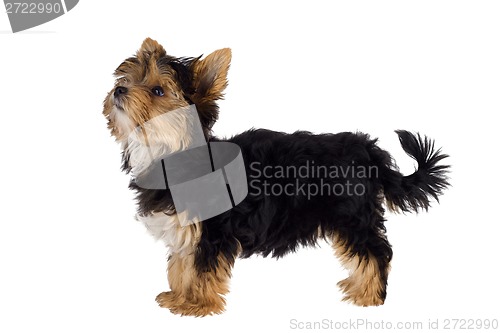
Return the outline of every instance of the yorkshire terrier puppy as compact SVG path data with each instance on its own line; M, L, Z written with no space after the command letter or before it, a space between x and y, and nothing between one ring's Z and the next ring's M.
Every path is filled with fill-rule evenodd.
M115 71L116 83L105 99L103 112L112 134L122 146L123 170L133 176L129 187L137 192L138 210L137 219L143 222L155 237L165 242L169 250L168 279L171 291L160 293L155 300L174 314L201 316L223 313L232 268L236 258L260 254L264 256L280 257L295 251L301 246L315 246L320 239L330 242L343 266L349 270L349 276L338 284L344 294L344 300L360 306L377 306L384 303L392 253L384 224L384 206L393 212L427 210L449 184L446 176L449 167L440 163L445 157L429 138L405 131L397 131L402 149L419 164L415 172L407 177L400 173L390 154L377 146L377 141L362 133L314 134L307 132L284 133L261 129L253 129L228 139L216 138L211 131L218 117L217 100L223 98L231 56L230 48L218 50L205 57L181 58L170 56L161 45L148 37L134 56L121 63ZM245 178L244 198L233 202L231 208L204 219L191 213L189 203L181 209L173 194L173 186L169 181L161 188L143 186L137 181L154 172L153 164L169 154L184 152L193 148L195 124L199 124L203 144L213 149L215 143L231 143L240 148ZM228 170L224 175L229 193L235 193L239 190L230 184ZM152 135L137 136L149 125L156 129ZM214 202L215 193L203 193L205 204ZM162 163L163 171L167 176L184 167L167 169ZM223 168L212 161L212 172ZM190 107L197 112L193 114L182 111Z

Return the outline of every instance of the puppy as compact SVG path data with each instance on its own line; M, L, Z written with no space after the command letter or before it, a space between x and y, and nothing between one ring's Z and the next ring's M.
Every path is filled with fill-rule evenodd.
M331 243L343 266L349 270L349 276L338 284L345 296L344 300L360 306L377 306L384 303L392 253L384 224L384 207L396 212L408 212L429 209L431 199L437 199L448 185L447 174L449 166L439 164L447 156L435 149L433 140L405 131L397 131L402 147L418 164L416 171L407 177L401 174L389 153L378 147L376 140L363 133L313 134L306 132L284 133L261 129L253 129L228 139L216 138L211 129L218 117L217 101L223 97L231 56L230 49L218 50L205 57L179 58L168 55L162 46L148 37L134 56L126 59L115 71L116 83L105 99L103 112L111 133L122 146L123 170L133 176L129 187L137 193L138 210L137 219L144 222L155 238L164 241L169 250L168 279L171 290L157 295L157 302L175 314L201 316L223 313L231 271L237 257L246 258L254 254L277 257L296 251L300 246L314 246L321 239ZM165 157L189 151L194 147L208 147L211 159L210 147L223 143L237 145L243 168L244 185L238 187L231 184L227 171L224 175L229 197L243 187L244 197L236 202L233 197L230 208L201 218L192 212L194 204L175 201L174 186L168 181L161 187L142 186L138 181L148 177ZM204 192L196 204L209 206L216 201L214 193ZM177 166L166 171L163 161L163 171L167 176L185 168ZM211 162L211 174L223 168ZM195 189L187 197L200 195ZM190 108L196 112L185 112Z

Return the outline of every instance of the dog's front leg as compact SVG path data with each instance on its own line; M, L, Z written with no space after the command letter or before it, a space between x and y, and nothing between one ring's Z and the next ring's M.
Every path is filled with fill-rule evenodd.
M226 261L222 255L218 257L218 267L209 271L201 272L197 270L194 264L194 254L182 255L175 253L170 256L168 263L168 278L171 291L159 294L156 299L160 306L168 309L175 314L199 316L218 314L224 311L225 303L224 295L229 291L228 285L231 274L232 265Z

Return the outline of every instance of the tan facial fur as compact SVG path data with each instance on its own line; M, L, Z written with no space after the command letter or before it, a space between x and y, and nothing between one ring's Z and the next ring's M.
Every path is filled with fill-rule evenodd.
M134 128L143 124L154 117L189 104L183 98L182 91L175 79L175 72L167 66L159 67L157 61L166 55L164 48L155 41L148 38L143 43L141 47L137 52L135 57L128 58L117 68L114 74L117 77L115 87L121 86L127 88L127 93L117 102L113 94L115 89L109 92L104 103L104 114L108 119L108 126L117 140L123 140L130 132ZM152 94L151 89L157 86L162 87L165 95L161 97ZM129 122L125 122L124 118L128 118Z

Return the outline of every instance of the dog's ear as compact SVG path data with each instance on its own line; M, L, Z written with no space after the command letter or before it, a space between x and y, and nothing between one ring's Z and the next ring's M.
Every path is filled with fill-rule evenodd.
M223 92L227 85L227 76L230 65L231 57L231 50L228 48L224 48L213 52L203 59L197 61L193 64L194 86L196 92L194 97L199 100L217 100L223 98Z
M166 52L164 48L157 41L150 38L146 38L143 42L137 54L139 57L142 56L148 58L155 54L157 59L158 58L166 55Z
M211 130L212 126L218 118L218 107L216 101L223 98L223 92L227 85L227 76L230 65L231 57L231 50L228 48L215 51L201 60L195 60L191 67L193 72L193 83L194 93L191 97L197 108L201 123L207 136Z

